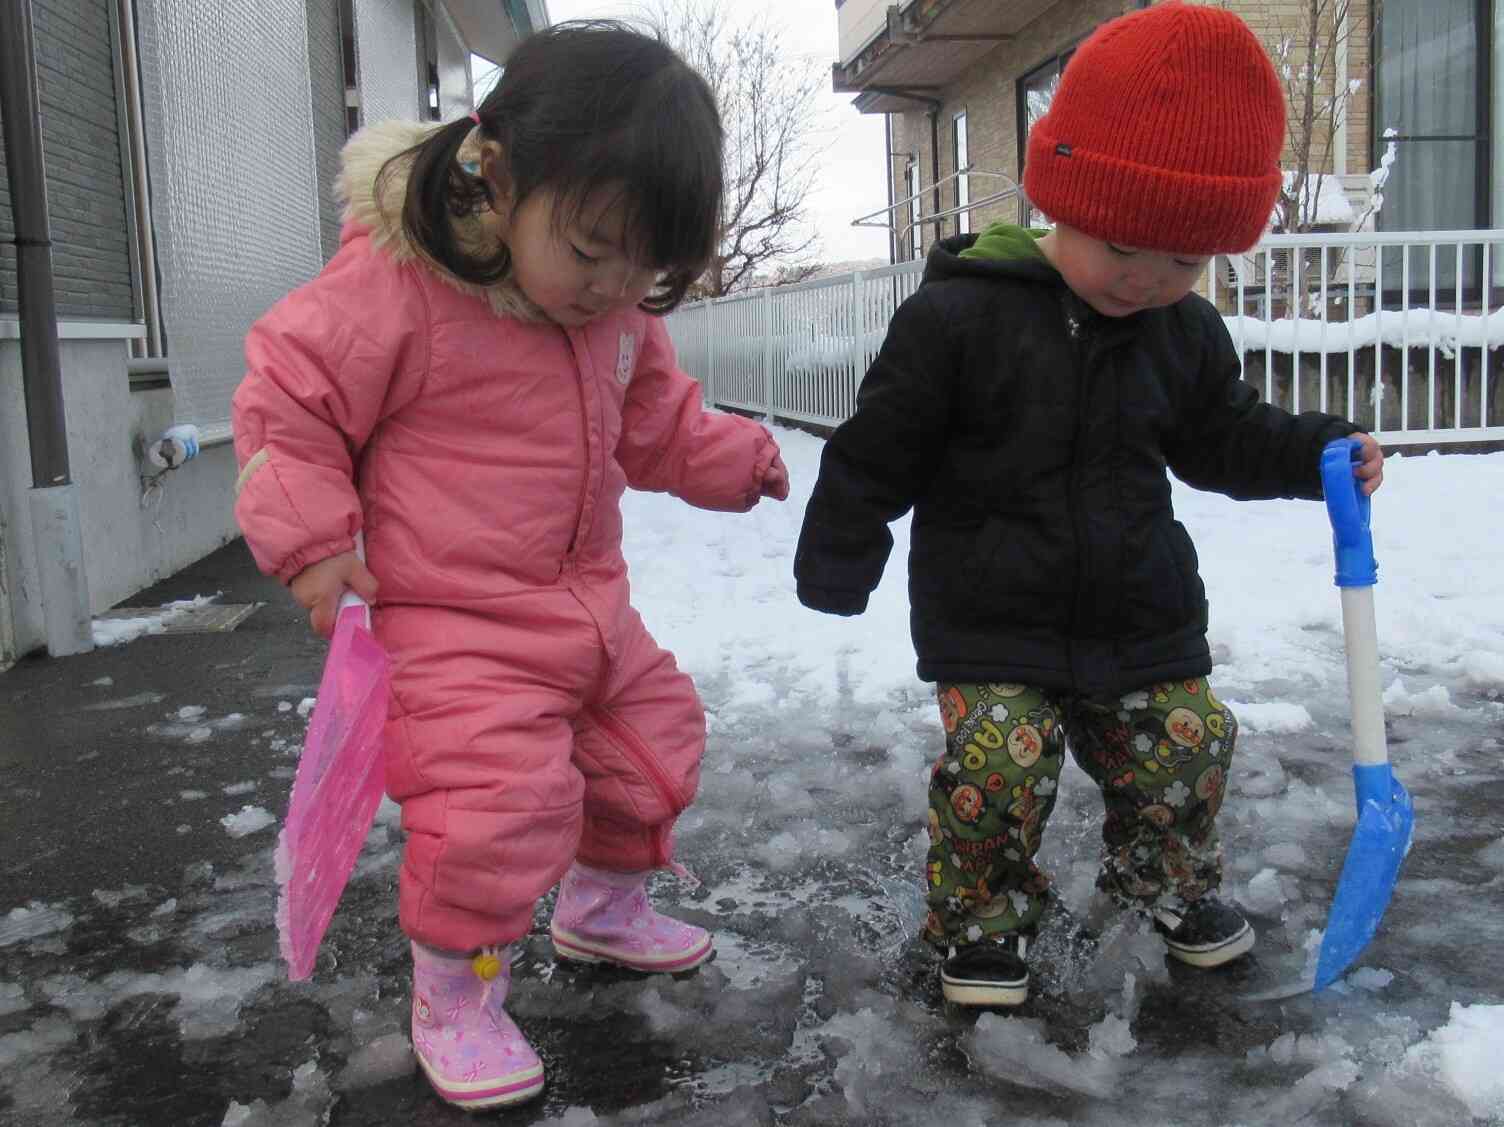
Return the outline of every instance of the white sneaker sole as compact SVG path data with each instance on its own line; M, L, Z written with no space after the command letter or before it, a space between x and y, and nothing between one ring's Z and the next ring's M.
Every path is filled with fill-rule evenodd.
M942 973L942 992L945 999L955 1004L967 1006L989 1006L1008 1007L1020 1005L1028 999L1028 978L1021 983L1002 984L980 980L953 979Z
M1243 930L1218 945L1198 947L1184 947L1165 939L1168 954L1183 963L1203 969L1221 966L1241 956L1253 947L1256 937L1254 929L1245 922Z

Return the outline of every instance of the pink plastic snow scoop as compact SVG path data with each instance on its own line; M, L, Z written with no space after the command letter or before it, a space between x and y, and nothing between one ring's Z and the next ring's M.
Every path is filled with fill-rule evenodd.
M387 713L389 677L387 657L370 632L370 609L359 597L348 591L341 600L329 651L275 856L278 891L277 916L280 948L293 981L310 976L317 952L373 821L383 793L382 732Z

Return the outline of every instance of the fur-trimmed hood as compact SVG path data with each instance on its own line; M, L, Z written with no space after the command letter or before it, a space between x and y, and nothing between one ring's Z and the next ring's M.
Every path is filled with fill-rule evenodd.
M399 161L377 191L379 177L388 160L417 145L442 126L399 120L388 120L372 124L352 135L341 153L341 169L335 185L336 197L343 207L344 241L366 232L374 244L399 262L419 261L448 284L466 293L486 298L497 315L531 321L548 319L519 289L510 275L490 286L480 286L458 278L409 239L402 226L401 213L411 162ZM460 246L477 257L493 255L501 241L495 214L488 211L471 216L450 218ZM479 160L479 143L473 132L460 151L460 160Z

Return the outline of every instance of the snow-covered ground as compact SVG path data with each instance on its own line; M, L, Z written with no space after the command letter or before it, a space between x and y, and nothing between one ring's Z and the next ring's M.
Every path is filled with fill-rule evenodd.
M1353 972L1324 994L1255 1001L1306 974L1354 821L1340 616L1324 509L1308 502L1240 503L1176 486L1176 509L1195 537L1212 602L1213 682L1243 723L1223 825L1230 894L1260 931L1254 957L1212 975L1166 965L1160 943L1131 920L1108 920L1098 943L1081 943L1070 920L1088 915L1100 799L1072 764L1042 851L1067 911L1052 918L1035 950L1036 996L1016 1015L959 1011L940 1001L932 959L913 938L920 915L925 778L943 743L932 694L914 678L904 581L908 521L899 522L891 567L864 617L843 620L803 610L794 598L791 557L822 444L801 432L779 431L795 495L742 517L699 512L663 496L631 495L625 505L635 601L652 629L700 684L711 726L701 796L680 825L680 857L704 882L698 889L664 878L658 896L718 933L718 958L689 977L651 978L556 967L538 930L520 952L513 1010L543 1051L551 1079L544 1099L497 1121L558 1124L1184 1124L1504 1124L1504 978L1504 817L1504 536L1497 519L1504 455L1392 459L1374 506L1378 624L1393 761L1416 803L1416 840L1380 934ZM140 712L159 739L188 748L246 739L264 750L264 774L208 790L189 770L169 781L170 819L263 844L239 870L192 864L177 887L99 888L89 900L54 900L43 887L0 907L0 1122L158 1124L184 1085L232 1093L199 1103L203 1122L230 1126L469 1122L435 1103L413 1071L406 1036L405 972L392 895L400 844L393 807L384 805L312 983L289 985L276 958L271 851L308 705L293 683L207 716L166 681ZM120 1102L96 1098L111 1073Z

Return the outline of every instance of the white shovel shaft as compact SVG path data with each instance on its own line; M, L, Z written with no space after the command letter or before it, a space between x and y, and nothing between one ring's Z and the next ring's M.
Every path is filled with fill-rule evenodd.
M366 608L365 623L368 629L371 625L369 607L361 597L351 590L346 589L340 600L337 609L337 614L349 607L356 606ZM355 534L355 552L358 558L364 563L365 557L363 531Z
M1376 627L1372 585L1340 588L1353 733L1355 764L1376 765L1388 762L1380 679Z

